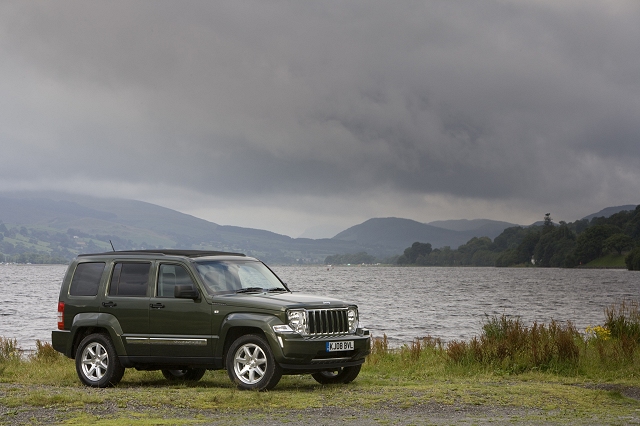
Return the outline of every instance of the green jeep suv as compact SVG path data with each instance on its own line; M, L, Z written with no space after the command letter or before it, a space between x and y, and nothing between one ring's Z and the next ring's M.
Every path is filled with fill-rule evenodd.
M283 374L311 374L319 383L349 383L356 378L370 348L369 331L359 327L358 306L335 299L294 293L261 261L236 253L184 250L137 250L80 255L70 265L63 281L58 304L58 329L52 332L52 344L56 350L75 360L77 374L84 384L95 388L118 384L127 368L142 370L160 370L168 380L199 380L207 370L226 369L231 380L241 389L264 390L274 388Z

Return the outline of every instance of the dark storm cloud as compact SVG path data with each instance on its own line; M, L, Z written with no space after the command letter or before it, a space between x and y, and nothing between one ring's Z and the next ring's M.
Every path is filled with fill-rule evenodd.
M0 5L0 138L3 148L0 182L77 179L170 185L222 196L309 194L319 197L338 193L346 197L365 191L391 191L409 196L434 195L464 199L529 201L547 206L561 202L575 205L573 213L594 203L626 204L637 191L640 177L640 5L635 1L524 1L442 1L416 2L249 2L5 2Z

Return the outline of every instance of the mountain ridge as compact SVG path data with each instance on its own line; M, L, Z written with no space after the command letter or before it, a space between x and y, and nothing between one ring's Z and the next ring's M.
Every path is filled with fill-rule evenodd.
M294 238L266 230L218 224L151 203L135 200L102 198L56 192L0 192L0 222L12 227L0 242L0 251L16 250L54 253L67 258L89 250L111 250L110 241L119 249L152 248L181 248L232 251L241 251L272 263L322 263L329 255L365 252L380 259L400 254L415 241L429 243L435 248L448 246L454 248L466 243L472 238L485 236L493 239L508 227L518 225L486 219L439 221L434 222L454 230L402 218L372 218L339 232L332 238L313 239L307 238ZM29 227L23 236L21 227Z

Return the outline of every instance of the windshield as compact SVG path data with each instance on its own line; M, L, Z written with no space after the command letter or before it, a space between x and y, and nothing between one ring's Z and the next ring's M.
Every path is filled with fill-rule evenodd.
M288 291L281 281L263 263L256 261L205 261L196 263L198 272L199 272L209 294L219 294L254 291Z

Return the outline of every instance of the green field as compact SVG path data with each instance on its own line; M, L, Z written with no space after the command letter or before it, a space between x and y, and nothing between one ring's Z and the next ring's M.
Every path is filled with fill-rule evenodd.
M589 268L606 268L627 269L625 262L626 253L619 256L617 253L611 253L604 256L594 260L583 266Z

